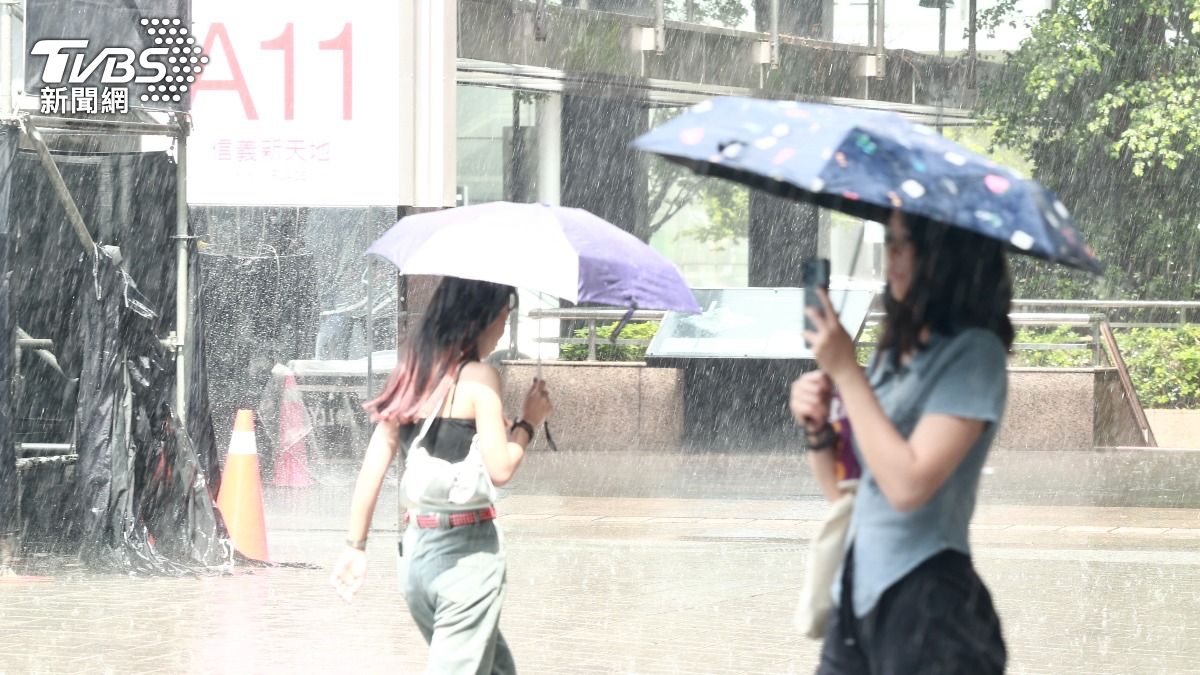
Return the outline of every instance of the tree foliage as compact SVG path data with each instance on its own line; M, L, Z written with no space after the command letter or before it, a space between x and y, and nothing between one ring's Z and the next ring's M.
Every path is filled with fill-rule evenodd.
M707 217L706 224L685 230L681 234L719 247L740 240L747 235L749 215L749 198L747 188L727 180L701 176L684 167L660 158L652 158L648 166L648 190L649 200L647 225L645 230L634 233L646 242L684 208L697 202L702 205ZM655 128L680 112L676 109L656 109L651 112L651 126Z
M1200 170L1200 0L1061 0L1054 9L1041 14L1020 49L1008 57L1005 75L982 92L985 111L997 124L996 142L1023 150L1035 165L1035 174L1070 205L1085 234L1110 267L1102 294L1150 298L1190 298L1200 293L1200 217L1193 194ZM1042 270L1043 293L1077 295L1096 292L1082 277L1021 262L1028 270Z
M727 27L737 27L748 13L748 8L742 0L693 0L691 21L703 23L713 23ZM681 21L688 20L687 12L688 6L687 0L664 0L664 11L667 19Z

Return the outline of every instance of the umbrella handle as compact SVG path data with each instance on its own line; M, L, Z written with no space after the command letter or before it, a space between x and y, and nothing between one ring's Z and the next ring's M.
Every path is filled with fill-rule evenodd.
M610 343L615 345L620 334L632 318L633 314L637 309L637 303L631 303L631 305L612 332L609 339Z

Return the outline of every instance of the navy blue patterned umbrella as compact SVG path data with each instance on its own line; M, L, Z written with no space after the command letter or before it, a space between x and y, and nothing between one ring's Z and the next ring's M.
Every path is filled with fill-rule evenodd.
M633 141L634 147L663 156L701 174L719 176L789 198L808 202L870 220L886 222L892 209L1006 242L1013 250L1094 273L1104 269L1089 246L1083 242L1067 207L1042 185L944 138L932 129L892 113L819 104L739 98L719 98L704 102Z

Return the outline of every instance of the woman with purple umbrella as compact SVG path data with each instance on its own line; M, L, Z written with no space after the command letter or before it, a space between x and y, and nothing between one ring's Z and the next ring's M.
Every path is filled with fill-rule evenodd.
M400 488L406 528L399 549L408 569L400 580L411 615L430 647L427 673L515 673L513 658L498 626L506 585L506 562L494 506L495 486L507 484L519 466L538 426L546 420L552 409L545 381L534 379L516 423L506 425L502 409L500 377L495 368L479 360L493 351L515 306L516 291L512 286L446 276L438 286L413 338L408 341L401 360L381 395L366 406L376 424L353 495L346 546L332 573L332 582L339 594L349 602L365 580L367 533L386 471L399 450L406 460Z
M505 558L495 518L495 487L510 481L536 431L552 411L545 381L535 378L517 421L506 428L501 405L499 372L479 360L492 353L516 304L516 287L540 291L572 302L605 304L628 308L627 319L636 308L698 312L695 298L674 265L632 235L582 209L498 202L418 214L402 219L367 250L394 263L401 273L445 276L383 394L366 406L377 424L354 493L347 544L331 578L340 595L349 601L364 581L366 534L385 473L397 450L404 447L405 465L399 488L408 526L401 544L401 563L409 566L402 582L410 612L430 646L429 673L515 673L512 656L497 627L505 589Z
M1008 315L1013 290L1003 243L962 230L894 212L887 226L886 316L878 350L865 371L857 362L854 345L824 294L824 313L808 310L816 330L806 334L820 368L793 383L789 406L806 433L811 467L825 494L836 494L835 459L830 451L838 436L829 425L830 399L835 388L853 429L853 447L862 470L850 522L842 568L832 591L838 606L828 621L818 673L823 675L873 673L1003 673L1007 651L991 596L972 565L967 530L975 505L980 474L1002 418L1007 394L1007 354L1015 337Z

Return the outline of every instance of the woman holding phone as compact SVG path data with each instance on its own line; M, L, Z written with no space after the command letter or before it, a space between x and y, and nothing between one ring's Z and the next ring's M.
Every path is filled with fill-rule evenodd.
M887 269L886 316L878 349L866 370L858 364L852 339L842 328L824 290L820 292L824 312L806 309L813 328L805 334L820 368L793 382L789 408L806 433L811 467L824 494L837 495L829 411L833 389L837 389L853 432L853 449L863 470L850 522L842 568L831 592L838 607L829 618L818 674L863 673L1003 673L1007 661L1000 623L987 588L973 569L967 529L975 506L980 474L1002 417L1007 395L1007 353L1015 336L1008 315L1013 289L1002 243L893 211L886 233Z

